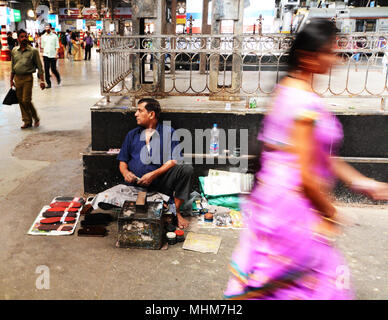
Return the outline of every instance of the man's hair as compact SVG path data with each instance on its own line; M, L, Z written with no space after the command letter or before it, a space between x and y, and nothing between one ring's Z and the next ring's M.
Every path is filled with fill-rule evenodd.
M161 109L159 102L157 100L150 98L143 98L138 101L138 105L142 103L146 103L145 107L148 112L154 111L155 113L156 118L159 120Z
M25 33L27 36L27 33L24 29L19 29L21 30L18 30L17 35L19 38L21 34Z

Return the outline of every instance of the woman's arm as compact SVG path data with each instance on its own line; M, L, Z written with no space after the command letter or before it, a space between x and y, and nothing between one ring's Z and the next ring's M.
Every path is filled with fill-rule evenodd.
M337 178L341 180L342 182L350 187L356 181L363 181L370 180L370 179L363 175L354 168L342 160L338 158L330 158L330 162L332 169L333 173L335 174Z
M330 161L332 169L335 175L344 183L350 188L355 191L366 194L370 197L375 200L388 200L388 183L379 182L375 180L365 176L358 171L350 165L340 159L336 158L331 158Z
M315 176L313 170L315 160L314 157L314 149L315 143L313 136L313 132L314 124L313 120L305 119L295 121L292 133L292 143L294 147L294 152L298 155L302 181L302 186L306 195L314 205L319 212L329 218L335 215L336 210L326 193L320 189L321 182L320 184L318 177Z

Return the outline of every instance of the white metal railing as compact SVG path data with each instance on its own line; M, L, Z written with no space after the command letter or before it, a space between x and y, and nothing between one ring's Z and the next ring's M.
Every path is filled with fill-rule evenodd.
M102 35L100 44L101 64L101 91L104 96L119 95L156 95L171 96L182 95L195 96L216 94L226 96L230 95L242 97L265 96L272 94L276 83L286 72L286 64L287 52L293 40L293 36L281 34L247 35L240 36L224 35L172 35L112 36ZM335 51L340 58L339 64L326 75L315 75L312 80L312 87L315 92L323 96L381 97L387 95L387 70L384 65L383 56L387 46L388 34L374 33L337 34ZM163 85L155 86L144 85L147 81L136 83L137 79L153 80L158 64L164 67ZM210 85L211 62L216 58L218 71L216 89ZM237 89L231 85L233 74L237 72L240 78Z

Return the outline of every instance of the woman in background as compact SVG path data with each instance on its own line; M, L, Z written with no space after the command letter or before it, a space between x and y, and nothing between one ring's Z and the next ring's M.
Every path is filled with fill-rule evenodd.
M348 270L344 260L334 247L332 241L338 230L338 215L329 196L335 176L340 179L354 190L365 193L375 199L388 199L388 185L368 178L341 160L332 158L342 139L342 127L338 120L326 109L321 100L311 89L311 81L313 73L324 74L330 69L336 58L333 49L336 33L336 28L332 21L321 19L312 20L297 36L289 52L289 74L281 80L277 87L271 109L264 119L263 129L257 138L263 142L263 150L261 158L261 170L256 174L257 184L248 199L241 205L247 228L240 234L240 241L234 252L230 268L233 275L229 281L225 297L231 299L350 299L354 296L352 290L346 281L342 281Z
M82 59L82 52L81 45L78 34L77 35L74 31L71 35L72 50L72 54L71 52L74 61L81 61Z

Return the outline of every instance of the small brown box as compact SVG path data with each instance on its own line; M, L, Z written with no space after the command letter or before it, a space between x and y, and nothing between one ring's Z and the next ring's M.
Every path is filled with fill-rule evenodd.
M146 213L147 211L147 192L142 192L144 191L140 192L139 192L137 197L136 204L136 212L141 213Z

